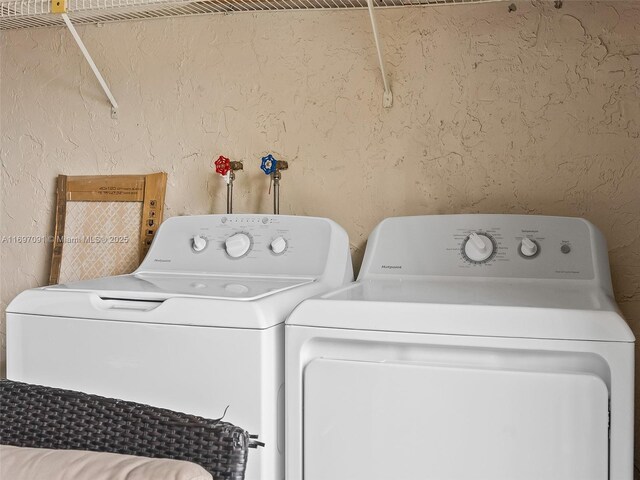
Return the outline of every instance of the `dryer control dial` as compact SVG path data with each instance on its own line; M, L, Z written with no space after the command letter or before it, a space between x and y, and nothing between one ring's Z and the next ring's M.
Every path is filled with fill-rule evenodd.
M495 246L493 241L487 234L475 232L469 235L464 242L463 251L466 258L473 263L483 263L492 258L495 250Z
M208 243L206 238L200 235L195 235L192 239L192 249L196 252L200 252L206 248L207 244Z
M270 245L270 247L273 253L277 255L284 253L287 247L287 243L284 237L280 236L279 236L273 240Z
M529 238L525 237L522 241L520 245L520 253L525 257L530 258L535 256L538 252L538 247L537 243Z
M225 244L225 249L228 255L233 258L239 258L247 254L251 247L251 239L248 234L242 233L237 233L226 239Z

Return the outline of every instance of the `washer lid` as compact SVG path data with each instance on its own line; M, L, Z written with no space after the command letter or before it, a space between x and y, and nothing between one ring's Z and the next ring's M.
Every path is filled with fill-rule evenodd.
M135 273L121 276L100 278L67 284L44 287L45 291L89 292L94 293L103 298L116 299L160 301L175 297L200 298L247 301L255 300L293 288L313 282L313 278L302 277L252 276L196 275L161 273Z
M71 284L26 290L17 296L7 307L7 314L31 315L107 321L252 329L266 329L283 323L294 307L305 299L327 291L328 285L324 282L306 278L217 276L210 275L146 274L132 274L123 276L98 279Z
M317 299L306 300L295 309L287 321L288 325L297 325L361 330L453 335L575 340L634 342L634 336L612 299L601 289L589 282L579 285L564 282L509 280L441 278L434 280L385 280L381 279L361 281Z

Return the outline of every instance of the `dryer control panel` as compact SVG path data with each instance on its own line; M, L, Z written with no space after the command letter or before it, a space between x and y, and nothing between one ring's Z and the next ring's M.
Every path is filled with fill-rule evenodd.
M594 280L599 274L609 278L607 250L603 236L591 223L579 218L517 215L443 215L389 218L383 221L370 236L360 278L370 275L406 275L566 279Z
M173 217L165 221L160 228L150 250L138 271L186 272L190 273L272 275L317 277L325 271L329 262L336 261L330 252L346 234L343 229L330 220L322 218L270 215L247 215L229 214ZM346 242L339 242L341 247Z

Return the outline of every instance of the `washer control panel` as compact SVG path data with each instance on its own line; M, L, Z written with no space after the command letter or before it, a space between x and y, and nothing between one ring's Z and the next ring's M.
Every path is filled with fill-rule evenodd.
M315 276L322 274L325 270L330 248L339 227L329 220L320 218L265 215L234 215L174 216L163 223L148 254L139 270L150 271L170 271L230 274L304 275Z
M370 236L360 279L369 274L462 276L564 279L593 279L599 267L608 264L606 246L601 233L589 222L578 218L517 215L447 215L389 218L382 222Z

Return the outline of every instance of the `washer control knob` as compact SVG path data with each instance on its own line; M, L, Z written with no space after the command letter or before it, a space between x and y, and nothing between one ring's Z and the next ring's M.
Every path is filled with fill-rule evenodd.
M271 249L274 254L281 254L285 251L287 247L287 243L285 239L281 236L279 236L273 240L270 245Z
M526 237L522 241L520 247L520 251L523 256L527 257L531 257L535 256L538 252L538 247L537 243L530 239Z
M469 235L465 244L464 251L465 255L472 261L477 262L482 262L490 258L494 250L494 245L490 238L483 234L479 234L474 232Z
M207 242L208 243L206 238L200 235L197 235L193 237L192 242L192 247L195 252L199 252L203 250L207 246Z
M237 233L226 239L225 244L225 249L228 255L233 258L239 258L247 254L251 246L251 241L250 237L246 234L242 233Z

